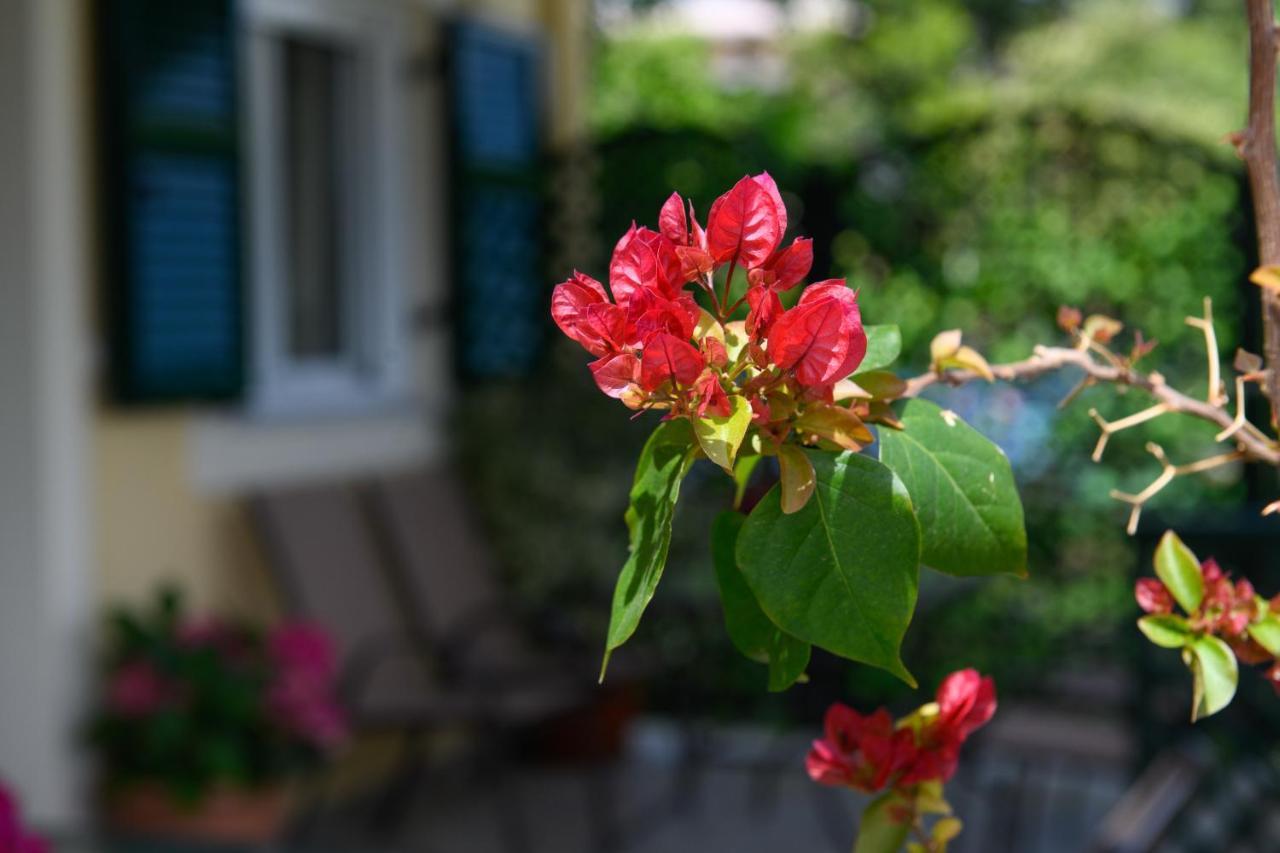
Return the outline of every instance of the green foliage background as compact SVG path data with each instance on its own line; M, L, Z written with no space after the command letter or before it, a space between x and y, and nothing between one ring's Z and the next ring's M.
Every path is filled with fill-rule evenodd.
M870 20L856 33L789 37L780 44L789 74L780 89L723 88L708 47L695 39L643 33L600 41L592 113L600 161L601 245L610 247L632 218L650 221L673 188L694 199L700 211L742 174L768 168L787 195L794 231L816 237L815 278L842 274L859 286L866 322L900 324L904 338L904 370L923 367L931 334L954 326L993 360L1024 358L1036 343L1059 343L1055 307L1066 303L1136 321L1146 337L1161 341L1148 364L1189 388L1203 388L1203 344L1182 320L1212 296L1226 356L1239 344L1251 288L1244 281L1250 247L1239 164L1220 138L1242 120L1245 88L1244 33L1237 4L1219 0L1173 5L1126 2L963 3L958 0L872 1ZM1102 467L1087 461L1096 432L1086 410L1119 417L1144 403L1094 389L1059 416L1053 409L1071 383L1058 378L1027 389L971 388L934 395L1007 448L1023 491L1031 544L1030 580L929 578L903 654L925 686L960 664L994 672L1005 690L1036 689L1046 673L1105 661L1133 617L1130 584L1137 551L1123 531L1125 510L1106 496L1112 487L1137 491L1157 473L1142 444L1157 440L1179 461L1211 447L1211 430L1168 418L1114 440ZM463 430L476 486L520 589L534 597L577 577L607 588L626 554L622 514L633 461L653 422L635 421L595 391L578 348L557 340L543 375L525 387L491 386L469 392ZM667 578L654 606L679 595L716 605L707 530L730 493L727 479L699 465L682 493ZM711 658L722 682L707 695L761 694L758 672L735 658L713 609L704 624L646 622L638 638ZM1158 501L1163 511L1239 503L1244 493L1237 471L1225 469L1209 478L1178 480ZM849 668L850 688L869 698L894 687L864 668ZM606 258L580 264L603 278Z

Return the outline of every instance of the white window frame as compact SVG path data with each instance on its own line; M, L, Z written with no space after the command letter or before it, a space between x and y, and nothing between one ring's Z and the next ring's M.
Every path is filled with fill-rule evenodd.
M405 61L400 19L367 0L248 0L244 6L247 50L244 100L248 107L247 150L248 208L245 212L251 311L249 373L247 401L250 414L272 417L363 414L405 403L411 392L399 216L404 207L402 128L397 102L398 71ZM337 358L301 359L290 352L287 319L287 200L281 164L284 40L292 35L332 43L352 56L350 105L356 112L348 127L355 162L343 188L348 209L340 211L340 231L351 241L344 254L353 266L345 274L353 285L341 313L343 353Z

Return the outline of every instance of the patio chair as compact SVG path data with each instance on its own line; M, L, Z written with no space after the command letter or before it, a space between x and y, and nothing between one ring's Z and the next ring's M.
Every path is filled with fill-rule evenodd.
M508 729L538 721L563 708L545 694L514 698L443 682L420 638L404 628L406 621L384 571L385 558L354 491L341 485L322 485L259 494L249 505L290 613L322 624L333 635L339 656L341 697L358 731L393 731L405 737L402 763L379 798L372 817L382 831L397 828L425 767L420 748L426 736L447 727L469 727L481 735L476 742L490 749L478 755L477 771L498 782L494 804L507 847L513 850L528 850L528 840L514 792L501 793L506 782L501 757L493 751L499 735Z

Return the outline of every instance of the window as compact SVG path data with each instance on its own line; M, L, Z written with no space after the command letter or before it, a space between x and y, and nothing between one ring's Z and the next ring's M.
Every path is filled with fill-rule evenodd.
M362 13L360 3L345 6L290 0L256 0L248 5L249 46L246 85L249 110L249 286L253 316L249 402L255 413L285 416L359 412L381 407L406 397L405 339L395 223L401 204L395 78L398 44L394 25Z

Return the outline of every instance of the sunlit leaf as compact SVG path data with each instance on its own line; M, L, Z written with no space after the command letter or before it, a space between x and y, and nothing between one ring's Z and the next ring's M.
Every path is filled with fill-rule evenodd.
M1154 560L1156 574L1170 591L1174 598L1186 613L1191 614L1197 612L1203 598L1203 578L1198 559L1171 529L1165 533L1158 544Z
M847 658L881 667L914 686L914 681L900 660L900 645L915 608L921 535L907 490L893 472L876 461L860 454L811 451L805 453L814 469L816 484L811 499L798 513L783 513L780 486L771 490L754 509L739 536L737 562L768 619L793 636Z
M1165 648L1182 648L1194 639L1194 633L1185 619L1174 614L1157 614L1145 616L1139 619L1137 624L1142 633L1155 645Z
M921 526L923 564L952 575L1026 574L1027 543L1023 511L1008 459L1000 449L958 417L927 400L913 399L894 405L904 429L880 429L880 460L895 472L907 488Z
M613 599L605 654L600 674L603 680L610 653L628 640L634 632L661 579L670 542L672 521L681 483L695 456L695 439L687 419L677 419L660 424L646 443L638 461L625 519L630 533L630 554L618 578Z
M787 444L778 448L780 472L781 509L784 514L793 514L804 508L813 493L816 482L813 467L809 459L802 449L794 445Z
M1259 620L1248 626L1248 632L1255 641L1274 656L1280 657L1280 618L1272 613L1268 613Z
M817 435L847 450L857 451L869 445L876 439L860 418L849 409L842 406L811 403L795 422L796 429L802 433Z
M900 328L896 325L883 324L865 326L864 330L867 336L867 350L857 369L860 373L884 369L894 363L900 355L902 343Z
M694 431L699 443L708 459L732 475L735 458L750 425L752 413L750 404L745 397L736 394L729 397L731 412L728 416L709 414L693 422Z
M1217 713L1229 705L1235 693L1238 679L1237 661L1229 646L1217 636L1205 635L1195 639L1188 648L1188 665L1192 671L1194 682L1193 722Z

